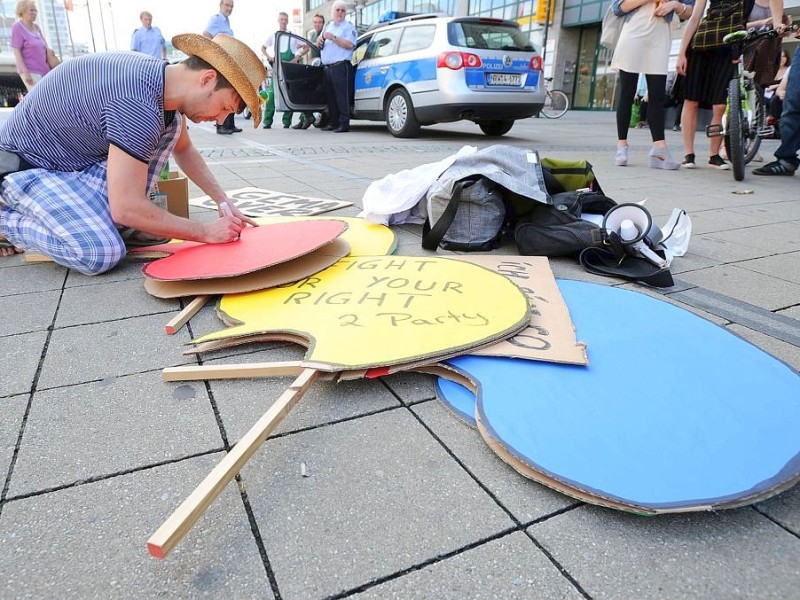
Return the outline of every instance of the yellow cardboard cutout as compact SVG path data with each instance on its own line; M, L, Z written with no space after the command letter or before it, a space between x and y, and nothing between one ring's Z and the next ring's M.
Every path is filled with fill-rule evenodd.
M381 257L346 257L324 271L289 286L223 297L218 308L226 321L242 324L200 338L193 343L273 332L295 334L310 340L304 366L330 371L406 364L452 356L512 335L527 325L530 316L528 300L522 291L507 278L478 265L436 257Z
M337 217L327 217L329 219L333 218L347 223L347 229L340 237L350 245L350 256L375 256L392 254L396 248L397 244L394 234L388 226L372 223L361 218L335 216ZM264 217L253 219L259 224L270 224L291 221L303 221L327 218L325 217L305 216L301 217Z

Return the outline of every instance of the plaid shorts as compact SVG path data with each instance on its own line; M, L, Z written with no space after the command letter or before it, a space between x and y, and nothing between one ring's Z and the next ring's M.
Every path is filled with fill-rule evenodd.
M107 160L80 171L53 171L36 168L8 174L0 186L0 230L12 244L26 249L39 252L51 258L57 263L87 275L94 275L106 272L122 261L126 254L126 247L111 216L108 199ZM148 192L154 188L159 173L167 161L179 138L182 128L183 117L177 112L175 118L167 127L150 162L148 172Z
M42 169L32 169L9 174L0 187L3 203L0 207L0 231L15 245L44 254L58 263L88 275L100 274L117 265L125 256L126 248L111 217L107 194L107 164L103 161L82 171L70 172L59 172Z

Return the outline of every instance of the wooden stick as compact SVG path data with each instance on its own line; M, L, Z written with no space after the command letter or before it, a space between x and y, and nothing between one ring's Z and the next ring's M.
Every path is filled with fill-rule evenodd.
M183 325L195 315L209 300L211 296L209 295L200 295L193 299L184 309L179 312L177 316L167 323L165 327L166 333L168 335L172 335L181 329Z
M241 378L254 378L291 376L296 377L303 372L304 368L299 361L271 362L265 362L241 364L210 364L201 366L191 365L165 368L162 372L163 379L168 382L183 381L210 380Z
M47 262L54 262L51 258L39 253L28 251L24 252L24 258L26 262L34 263Z
M185 535L225 487L236 475L274 429L290 411L318 377L319 373L316 369L304 369L300 375L246 434L241 439L224 458L148 540L147 545L148 551L153 557L164 558Z

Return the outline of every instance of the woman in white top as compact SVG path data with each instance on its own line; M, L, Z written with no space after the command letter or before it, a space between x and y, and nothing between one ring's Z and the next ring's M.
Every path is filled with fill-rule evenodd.
M649 167L664 169L677 169L679 164L671 155L666 145L664 133L664 100L671 42L671 22L675 15L683 21L691 16L694 0L614 0L614 11L618 14L625 14L626 21L622 29L611 63L612 69L618 71L621 88L616 115L618 140L615 164L622 167L628 165L628 132L639 73L645 74L649 98L647 119L653 143L649 156Z

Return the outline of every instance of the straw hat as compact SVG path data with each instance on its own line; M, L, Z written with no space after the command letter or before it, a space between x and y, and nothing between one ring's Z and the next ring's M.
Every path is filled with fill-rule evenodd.
M223 34L217 34L212 40L201 35L188 33L177 35L172 38L173 46L188 55L193 55L207 62L226 79L245 102L253 116L254 128L258 127L261 120L261 99L257 90L266 77L265 67L255 53L246 45L233 37Z

